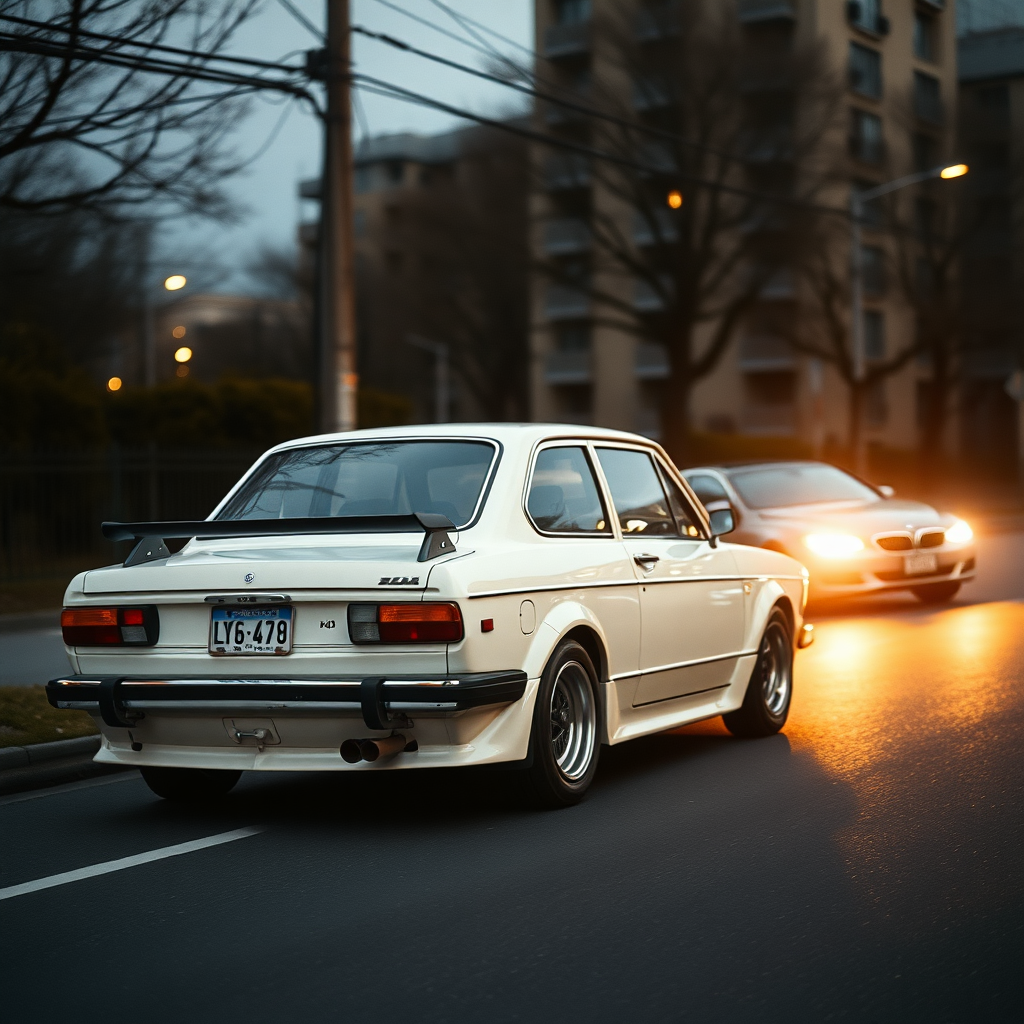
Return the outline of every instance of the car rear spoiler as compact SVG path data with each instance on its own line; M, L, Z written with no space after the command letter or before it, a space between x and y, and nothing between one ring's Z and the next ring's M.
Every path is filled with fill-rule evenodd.
M450 533L457 529L447 516L427 513L414 513L406 515L352 516L283 519L124 523L102 522L101 529L103 536L110 541L136 541L135 545L123 563L127 567L167 557L171 554L165 542L171 539L217 539L237 537L288 536L323 534L376 534L425 532L417 560L423 562L456 551Z

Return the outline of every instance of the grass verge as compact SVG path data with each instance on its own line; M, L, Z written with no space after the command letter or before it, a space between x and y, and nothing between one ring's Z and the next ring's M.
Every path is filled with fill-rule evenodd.
M46 698L44 686L6 686L0 688L0 747L21 746L91 735L99 732L91 718L86 712L59 710L51 707Z

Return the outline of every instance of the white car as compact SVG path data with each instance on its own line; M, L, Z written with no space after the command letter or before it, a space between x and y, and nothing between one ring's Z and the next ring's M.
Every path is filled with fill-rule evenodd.
M808 573L785 554L718 542L733 527L729 509L709 516L660 447L634 434L575 426L487 424L367 430L291 441L267 451L203 523L103 524L106 537L137 541L125 563L82 573L68 587L61 625L73 672L47 685L51 704L90 712L103 732L98 761L137 766L154 792L170 799L200 799L227 793L244 770L370 770L487 764L514 768L540 801L557 806L578 801L594 778L601 747L721 714L733 734L772 735L785 724L792 695L793 652L811 636L802 619ZM174 554L167 549L171 539L188 541Z

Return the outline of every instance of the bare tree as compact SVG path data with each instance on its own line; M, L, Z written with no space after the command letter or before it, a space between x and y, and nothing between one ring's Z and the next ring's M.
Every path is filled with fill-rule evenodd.
M224 216L229 208L217 185L238 166L226 150L226 137L237 119L242 98L259 86L254 77L228 73L213 67L239 25L251 15L259 0L141 0L0 0L0 208L50 213L83 207L121 215L146 203L151 216L159 208Z
M594 80L564 82L566 96L581 97L616 119L612 122L559 114L554 106L547 119L560 122L562 135L610 156L589 162L594 198L581 200L571 193L552 194L550 215L587 219L594 240L590 260L552 258L541 267L550 280L589 292L597 306L594 320L664 347L670 370L661 398L662 437L674 453L684 458L691 429L691 397L695 386L715 369L745 317L757 307L766 284L801 260L815 219L806 212L833 179L834 163L822 143L841 94L815 45L805 46L769 27L740 26L731 5L695 0L684 4L610 2L596 12ZM550 167L566 159L552 154Z

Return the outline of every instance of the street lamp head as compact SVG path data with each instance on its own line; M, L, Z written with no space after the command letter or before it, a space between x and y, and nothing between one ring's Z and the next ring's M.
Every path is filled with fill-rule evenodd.
M175 291L179 290L185 286L187 282L186 276L181 275L171 275L165 279L164 284L165 289L169 291Z
M187 363L192 358L193 352L188 346L183 346L174 351L174 358L177 363Z
M969 169L967 164L959 163L942 168L938 175L943 179L951 179L960 177L966 175Z

